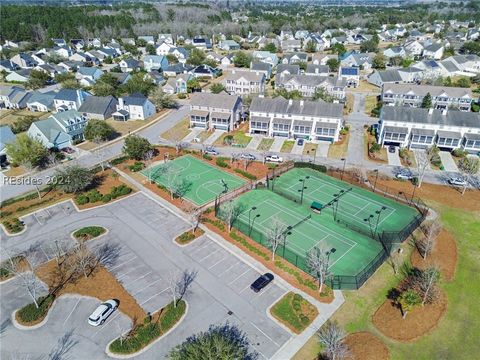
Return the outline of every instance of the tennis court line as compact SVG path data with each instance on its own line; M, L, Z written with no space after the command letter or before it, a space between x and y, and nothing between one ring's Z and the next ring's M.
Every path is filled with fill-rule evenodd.
M357 245L359 244L355 243L353 246L346 251L337 259L330 265L329 264L329 269L331 268L341 259L348 253Z

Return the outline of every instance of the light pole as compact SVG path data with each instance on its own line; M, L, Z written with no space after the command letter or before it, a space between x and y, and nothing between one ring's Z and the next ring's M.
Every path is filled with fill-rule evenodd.
M249 233L249 238L251 235L251 233L254 225L255 219L261 216L260 214L256 214L258 215L254 216L252 222Z
M377 218L374 234L374 237L377 233L377 229L379 224L380 216L382 212L383 211L387 209L385 206L382 206L380 210L376 210L376 214L378 215Z
M301 183L302 181L302 188L297 191L301 192L301 196L300 203L301 204L303 203L303 199L304 191L307 187L303 186L305 185L305 181L310 178L309 177L309 176L304 177L306 178L300 179L299 180Z
M374 236L371 223L371 219L375 216L371 214L369 217L364 219L365 222L369 222L368 223L370 230L371 235L374 240L375 236L375 234Z
M378 179L379 171L380 170L376 169L373 171L377 174L376 175L374 183L373 192L375 193L377 181Z
M341 158L341 161L343 161L343 167L341 175L341 180L343 180L344 171L345 171L346 162L346 158Z
M249 211L248 214L249 222L248 220L249 227L250 229L251 224L251 220L250 222L251 216L251 212L257 209L254 205Z
M282 257L285 258L285 254L286 240L287 235L291 235L292 234L291 229L292 231L292 226L288 226L287 228L287 232L285 234L283 238L284 242L283 240L283 253Z

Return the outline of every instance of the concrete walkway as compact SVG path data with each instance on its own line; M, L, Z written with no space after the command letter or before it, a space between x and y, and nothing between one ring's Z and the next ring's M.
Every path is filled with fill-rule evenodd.
M271 146L270 151L275 152L280 152L281 148L282 148L283 144L287 138L281 137L275 137L274 140L273 144Z
M254 134L256 135L252 135L252 139L248 145L246 147L247 150L256 150L262 139L264 138L263 135Z
M439 151L439 155L443 165L445 171L454 172L458 172L459 170L450 152L444 151Z
M204 142L205 145L213 145L213 143L226 131L220 130L215 130L213 134L208 137Z
M196 128L192 128L189 134L185 136L182 140L184 142L189 143L203 131L203 129L195 127Z

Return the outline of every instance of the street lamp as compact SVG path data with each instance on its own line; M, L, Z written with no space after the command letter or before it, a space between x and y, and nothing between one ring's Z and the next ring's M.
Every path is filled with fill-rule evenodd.
M379 224L380 216L382 212L383 211L387 209L385 206L382 206L381 209L375 211L377 212L374 212L378 215L377 218L375 229L374 236L376 235L378 226Z
M285 258L285 254L286 240L287 235L291 235L292 234L291 229L292 231L292 226L288 226L287 228L287 232L284 234L283 241L284 239L283 244L283 253L282 257Z
M249 227L250 229L251 224L251 220L250 222L251 216L251 212L257 209L254 205L249 211L248 214L249 222L248 220Z
M368 222L368 223L370 230L371 235L374 240L375 236L375 234L374 236L371 223L371 219L375 216L371 214L369 217L364 219L364 222Z
M341 175L341 180L343 180L344 171L345 171L346 162L346 158L341 158L341 161L343 161L343 167Z
M373 192L375 193L377 181L378 179L379 171L378 169L374 169L376 170L372 170L376 173L376 175L374 183Z
M310 176L306 176L305 178L301 179L298 180L301 182L302 182L302 188L297 191L301 192L301 195L300 204L304 203L303 202L304 190L308 188L303 185L305 185L305 181L308 179L309 179Z
M251 236L251 232L253 228L256 217L257 218L261 216L262 215L258 214L254 217L253 218L249 233L249 237Z

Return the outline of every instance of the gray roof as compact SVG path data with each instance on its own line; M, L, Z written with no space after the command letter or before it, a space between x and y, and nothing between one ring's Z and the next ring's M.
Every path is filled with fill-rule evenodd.
M55 145L61 143L71 140L71 137L66 133L63 130L60 126L55 120L54 118L50 117L46 119L34 122L31 126L36 126L43 135L47 138L49 142Z
M56 94L55 99L59 100L72 101L76 101L77 99L78 93L77 95L77 90L71 89L62 89Z
M330 69L328 65L322 65L308 64L305 73L307 74L312 73L310 74L321 73L329 73L330 71Z
M50 108L53 106L53 102L55 98L56 94L52 92L43 93L37 91L33 92L32 92L26 104L36 102L40 103L44 105L48 108Z
M434 43L430 45L425 47L424 50L427 51L435 52L439 50L439 49L443 47L444 46L440 43Z
M403 81L398 71L399 70L387 70L383 71L379 71L377 72L383 82L401 82Z
M272 65L268 63L260 62L252 62L250 68L251 70L266 71L271 71L272 67Z
M78 110L82 113L99 114L103 115L106 114L108 110L111 106L112 102L114 103L114 109L118 102L113 96L90 96L85 99L85 101Z
M445 60L446 61L442 61L441 64L444 68L450 72L454 72L459 71L461 70L451 61Z
M282 72L287 71L291 74L300 74L300 68L298 64L291 65L289 64L279 64L276 68L276 73L278 74Z
M0 151L4 149L6 144L7 144L14 141L16 137L11 130L12 129L8 126L1 126L0 129Z
M239 97L234 95L223 94L201 93L194 93L191 99L190 104L193 106L211 107L216 108L227 109L232 110L239 99Z
M341 104L327 103L323 101L304 101L294 100L290 101L280 97L272 99L268 98L253 98L250 108L250 111L281 114L290 114L310 116L323 117L342 118L343 112L343 105Z
M247 81L254 82L261 82L264 78L265 76L263 72L247 71L243 71L233 70L235 71L228 72L226 76L225 75L225 80L231 80L236 81L241 78L245 78Z
M123 97L123 101L125 105L142 106L143 106L148 99L143 95L139 93L135 93L129 96Z
M450 87L439 86L423 85L401 84L392 84L386 83L383 88L383 92L390 91L395 94L406 94L412 92L416 95L420 96L424 96L428 93L434 97L439 96L445 93L448 97L455 98L460 98L466 96L473 98L472 92L470 88Z
M382 109L381 119L388 121L417 123L464 127L480 128L480 113L466 112L451 110L447 111L446 115L443 115L441 110L431 110L431 114L429 113L429 109L392 106L384 106Z
M289 75L277 76L276 83L275 85L282 85L288 82L293 81L305 86L316 87L326 84L333 86L344 87L346 83L346 79L340 79L336 76L333 77L329 76L322 76L307 74L303 75Z

